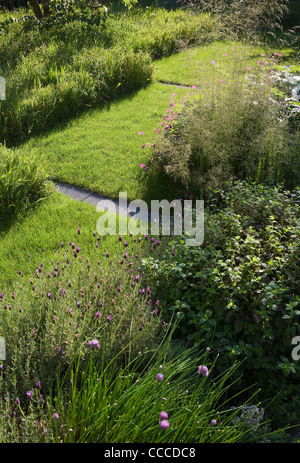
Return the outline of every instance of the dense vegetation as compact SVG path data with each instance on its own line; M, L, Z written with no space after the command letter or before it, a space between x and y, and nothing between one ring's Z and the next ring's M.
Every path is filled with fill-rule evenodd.
M285 440L282 426L299 424L299 365L291 357L292 341L299 333L299 77L297 36L283 43L274 39L286 36L281 24L288 24L287 1L271 1L265 18L267 2L246 1L240 17L236 1L207 3L199 0L193 7L168 9L156 6L124 4L94 9L80 1L51 2L51 13L41 20L36 18L31 9L3 10L0 19L0 74L6 78L6 99L0 102L0 254L0 335L6 343L6 359L0 359L0 442L265 442ZM180 198L205 199L205 232L202 246L187 247L183 236L142 235L102 236L96 226L99 215L93 206L65 198L55 191L49 178L60 178L102 193L129 191L132 198L139 194L145 199ZM253 28L253 17L259 14L258 28ZM183 85L166 87L161 81Z

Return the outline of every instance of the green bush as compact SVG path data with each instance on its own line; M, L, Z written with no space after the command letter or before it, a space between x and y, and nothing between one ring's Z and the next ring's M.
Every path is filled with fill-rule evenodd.
M269 398L280 390L281 394L272 411L273 417L281 422L299 421L299 396L297 392L300 378L300 365L292 359L292 340L300 332L300 279L299 266L300 248L299 243L300 191L289 192L279 188L273 188L239 181L225 191L217 190L213 192L211 201L207 203L204 224L204 244L196 247L187 247L181 237L174 237L169 250L158 259L150 258L144 259L144 266L153 277L152 285L161 304L163 317L167 320L167 316L175 310L183 313L184 319L178 334L188 342L199 343L203 337L221 355L218 363L222 369L231 364L234 359L247 359L242 365L242 378L237 384L240 388L249 384L262 384L261 397Z
M2 223L8 221L19 214L25 212L28 208L47 196L49 189L46 183L47 175L40 167L33 153L24 155L20 152L10 150L0 145L0 219Z

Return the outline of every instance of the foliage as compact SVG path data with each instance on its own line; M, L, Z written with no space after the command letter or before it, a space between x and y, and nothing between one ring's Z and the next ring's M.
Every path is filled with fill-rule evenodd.
M275 390L282 393L272 411L274 418L282 422L296 421L300 401L296 392L299 383L300 373L299 365L291 357L293 338L299 334L300 299L299 248L299 189L289 192L277 187L270 187L238 181L233 186L228 185L227 190L215 190L206 206L204 241L203 246L187 247L181 237L174 237L167 252L158 259L149 257L143 260L144 266L152 277L152 284L161 303L162 314L165 318L175 310L183 313L184 320L178 334L188 342L197 343L204 337L220 354L219 364L221 368L229 366L234 359L247 359L241 367L243 374L238 387L263 381L261 397L270 398Z
M101 237L94 232L91 238L93 243L91 257L86 257L84 248L80 247L83 230L79 229L76 242L60 243L60 249L54 250L52 261L41 261L32 278L24 277L22 270L18 270L19 280L3 287L0 296L1 307L0 316L0 334L5 338L7 354L5 365L5 377L8 390L15 393L21 399L34 381L39 380L51 387L56 377L56 370L65 371L74 355L89 340L98 337L103 356L107 361L130 342L130 349L118 357L126 362L126 358L151 345L159 340L165 328L158 315L158 305L151 297L151 289L144 279L139 266L139 255L142 245L141 241L133 237L121 240L115 239L117 245L111 250L100 245Z
M166 443L170 444L179 442L194 443L284 442L286 438L285 429L272 431L267 420L262 421L263 409L249 403L255 401L256 393L247 388L248 400L241 406L230 407L226 397L232 385L232 376L239 368L239 362L234 362L231 367L220 375L214 373L215 362L210 356L210 352L197 349L188 349L177 343L172 342L173 323L170 331L161 342L157 342L154 349L146 349L133 356L127 365L120 365L119 357L123 352L119 352L108 361L105 351L99 348L97 339L82 346L80 354L74 354L71 364L65 375L56 370L57 388L56 394L45 394L46 380L33 382L23 402L17 395L5 392L5 368L0 371L0 387L5 394L0 403L0 442L89 443ZM81 367L83 355L85 359L83 371ZM123 347L130 350L130 344Z
M267 61L257 60L256 68L244 64L242 69L239 63L235 64L231 72L226 74L219 63L211 62L215 74L205 87L197 91L193 100L183 100L177 110L175 100L170 104L171 108L166 111L155 142L155 150L158 155L158 169L162 169L168 176L196 198L206 198L209 187L222 188L229 179L235 180L251 178L255 181L264 182L269 184L282 183L288 188L294 188L299 182L299 151L300 147L299 130L291 130L290 115L285 114L284 94L277 91L273 78L274 57Z
M259 40L263 38L264 42L269 37L273 40L275 36L274 32L283 30L283 22L289 10L289 0L263 0L259 1L255 0L187 0L183 2L198 11L208 11L214 16L222 21L222 33L225 37L229 37L241 39L248 41Z

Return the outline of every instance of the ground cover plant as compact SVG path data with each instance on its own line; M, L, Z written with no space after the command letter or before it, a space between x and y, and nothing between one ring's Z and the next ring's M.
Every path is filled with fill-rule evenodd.
M299 277L297 267L299 248L299 189L289 192L277 187L270 187L238 181L226 190L215 190L206 208L204 242L201 246L187 247L182 237L174 237L167 252L157 260L151 256L142 261L153 279L152 284L161 303L163 318L177 310L182 311L185 321L180 327L180 336L194 343L201 342L203 336L220 354L219 365L223 367L230 364L234 358L247 360L241 367L243 374L239 387L265 379L260 397L270 398L275 390L282 393L272 407L272 417L279 422L298 422L298 403L299 365L291 358L292 340L299 333Z
M210 348L205 348L202 353L170 344L175 325L164 323L158 314L159 301L152 301L150 286L143 288L145 281L137 270L129 252L124 263L119 263L129 248L119 239L121 253L103 254L101 263L96 261L98 256L83 260L82 251L77 245L84 230L77 231L78 240L67 247L62 245L60 251L54 253L51 267L41 262L33 278L25 282L20 272L21 284L2 293L1 330L4 330L9 356L0 364L1 413L1 442L8 442L192 442L261 442L280 441L286 437L283 431L274 433L263 419L264 409L254 404L256 392L249 392L249 399L242 406L229 404L225 394L232 385L230 379L239 364L234 364L220 376L213 373L215 360L210 361ZM120 279L116 281L108 267L119 265ZM99 242L97 235L92 240L95 247ZM171 333L165 330L169 324ZM136 242L133 237L129 245Z

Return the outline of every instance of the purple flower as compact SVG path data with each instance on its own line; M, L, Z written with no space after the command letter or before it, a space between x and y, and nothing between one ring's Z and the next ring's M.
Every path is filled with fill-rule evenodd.
M79 226L78 231L79 236L81 234L81 230Z
M99 341L95 339L94 339L86 344L88 345L87 346L94 349L99 349L100 347Z
M170 424L167 420L163 420L159 422L160 428L163 430L169 428Z
M156 377L157 381L159 382L163 381L163 375L161 374L157 374Z
M198 368L198 374L201 373L203 377L204 376L208 376L209 372L208 368L206 368L208 367L204 365L200 365Z
M27 397L31 400L33 393L33 391L31 390L26 392Z
M16 397L15 402L18 404L20 404L20 400L17 398Z
M51 298L51 294L52 293L48 292L47 296L50 300Z
M106 317L106 321L110 322L112 317L110 316L112 315L107 315Z
M40 389L41 387L41 383L42 382L38 381L35 383L37 388Z
M212 420L210 424L212 425L210 426L215 426L217 423L218 422L214 419L215 420Z
M167 420L168 418L168 413L164 411L163 410L160 414L160 420Z
M54 413L52 418L53 418L54 421L57 421L59 419L59 415L56 413Z

